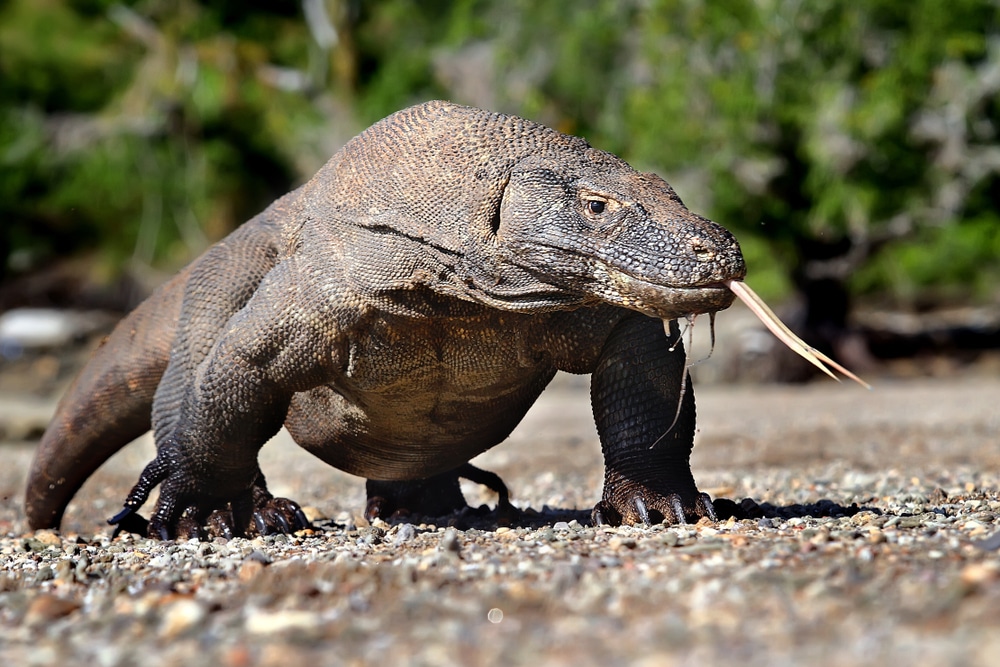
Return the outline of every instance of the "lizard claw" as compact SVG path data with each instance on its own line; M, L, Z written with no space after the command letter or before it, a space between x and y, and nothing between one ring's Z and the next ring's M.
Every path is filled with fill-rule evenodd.
M678 524L683 525L687 523L683 506L680 497L676 494L671 494L669 501L670 506L673 513L675 522Z
M144 536L148 534L148 520L138 514L135 508L129 507L125 507L117 514L113 518L108 519L108 523L115 526L112 535L112 540L123 532L131 533Z
M137 516L135 508L126 505L115 515L107 520L108 524L113 525L118 525L119 529L126 530L126 529L119 525L127 518L133 515Z
M646 483L623 477L606 478L602 500L596 504L592 512L592 520L595 525L608 524L612 525L629 524L647 525L663 522L671 524L686 524L704 517L716 522L716 514L711 500L707 494L701 493L693 486L668 484L661 481Z
M650 524L650 517L645 503L641 497L636 497L633 502L640 519L645 524Z
M388 505L388 502L386 498L380 495L370 496L367 501L363 516L367 521L371 522L375 519L385 516L385 509Z
M253 517L255 526L258 533L263 536L269 534L269 528L261 512L254 512Z
M115 515L107 520L109 524L118 526L114 534L115 535L122 531L135 532L134 528L138 526L130 517L138 517L145 524L149 523L135 512L145 503L154 487L165 479L169 471L168 467L158 456L145 467L139 479L128 495L122 509ZM145 532L146 525L143 526Z
M718 518L712 501L709 495L705 493L699 493L696 503L696 509L697 513L713 522L717 522Z

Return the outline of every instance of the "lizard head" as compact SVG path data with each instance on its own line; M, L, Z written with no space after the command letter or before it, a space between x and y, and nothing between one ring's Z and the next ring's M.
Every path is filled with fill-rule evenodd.
M380 266L386 256L397 256L398 269L390 273L354 270L354 288L368 294L392 293L419 284L447 294L509 310L567 309L603 301L667 319L725 309L735 298L723 281L743 278L746 269L737 241L722 227L689 211L668 183L654 174L640 173L618 157L591 147L586 141L521 118L434 100L399 112L374 125L347 145L304 190L304 197L325 198L325 207L352 227L373 235L369 242L354 244L354 267Z
M530 156L511 167L493 222L497 256L539 279L568 291L666 319L720 310L729 306L735 298L723 281L742 279L747 271L737 240L725 228L688 210L670 185L656 174L638 172L614 155L588 147L572 156Z

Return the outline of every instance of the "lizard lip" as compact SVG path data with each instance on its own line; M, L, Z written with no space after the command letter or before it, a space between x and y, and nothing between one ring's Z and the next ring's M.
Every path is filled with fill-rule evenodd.
M723 282L715 282L699 285L678 287L654 283L614 269L603 271L606 280L599 281L611 289L610 300L626 307L663 319L672 319L688 315L715 312L730 307L736 296Z

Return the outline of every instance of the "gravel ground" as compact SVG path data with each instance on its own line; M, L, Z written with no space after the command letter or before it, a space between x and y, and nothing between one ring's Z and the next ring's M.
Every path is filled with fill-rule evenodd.
M632 663L642 665L733 664L750 665L821 664L996 665L1000 657L1000 379L981 377L944 380L880 381L872 393L826 381L802 387L701 388L698 395L700 427L693 468L701 486L715 497L757 500L765 518L689 526L609 529L589 527L589 509L599 496L602 467L583 379L560 377L509 440L477 461L505 477L516 505L531 508L522 527L459 529L442 525L369 525L358 516L364 499L362 482L321 465L281 435L263 449L262 464L275 493L297 498L317 520L314 532L252 540L162 543L126 536L113 541L102 519L113 514L153 450L147 439L124 450L92 478L71 507L61 533L25 533L20 501L31 445L4 445L0 485L0 664L195 665L381 664L456 665ZM470 484L466 492L472 502L494 502L487 492ZM23 415L27 408L7 403L8 411Z

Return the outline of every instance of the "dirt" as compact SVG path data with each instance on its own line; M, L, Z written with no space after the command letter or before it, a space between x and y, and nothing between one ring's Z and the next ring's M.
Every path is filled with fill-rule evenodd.
M587 526L588 511L600 494L602 463L584 378L560 376L506 443L475 461L505 478L516 504L539 512L531 526L459 531L444 525L368 526L359 515L364 498L362 481L329 468L294 446L283 433L264 447L261 464L275 493L296 498L318 518L316 530L296 537L167 544L129 537L111 541L104 519L114 513L153 449L148 437L124 450L95 475L74 500L60 533L27 534L20 506L33 443L5 443L0 478L0 651L5 664L131 664L224 665L409 663L443 665L631 663L645 665L733 662L752 665L830 664L995 665L1000 645L1000 378L972 375L943 379L873 379L873 392L824 380L802 386L698 387L699 432L692 464L700 486L715 497L754 498L768 518L693 526L608 529ZM20 404L0 400L0 417L49 410L52 402L22 399ZM466 492L472 502L495 502L488 492L469 484Z

